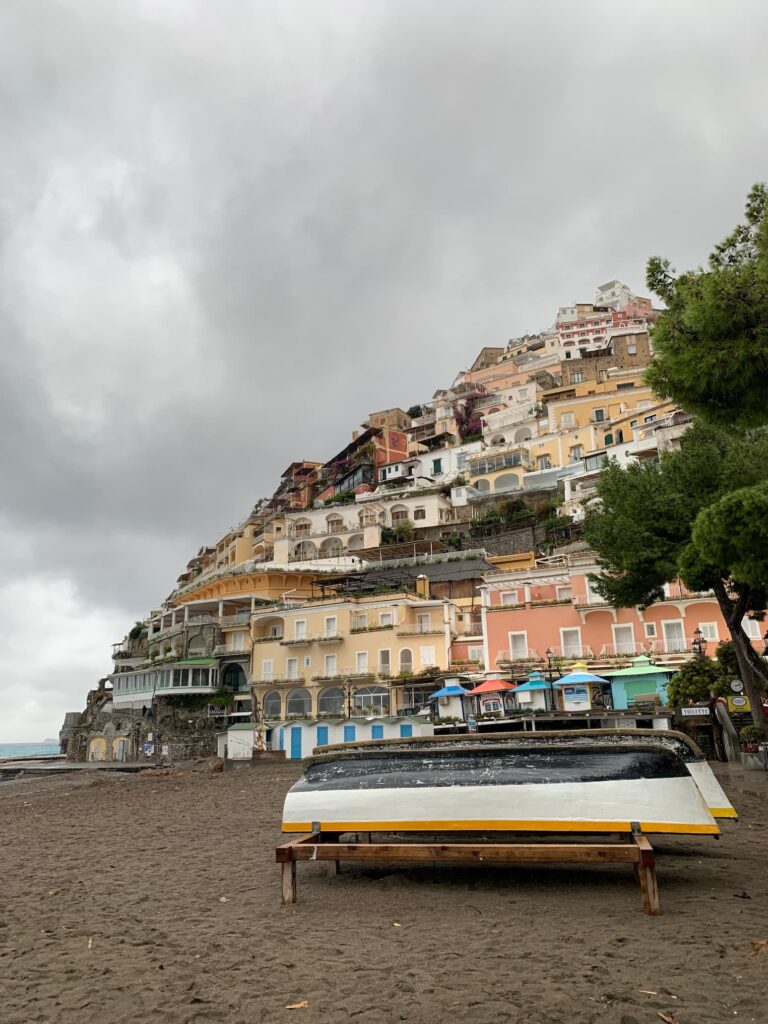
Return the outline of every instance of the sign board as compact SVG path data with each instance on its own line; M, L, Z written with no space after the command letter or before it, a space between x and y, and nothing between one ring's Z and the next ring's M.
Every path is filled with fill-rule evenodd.
M143 745L143 753L148 756L154 755L154 743L146 742Z
M740 694L743 692L744 686L742 681L738 679L734 679L730 684L730 688L732 692L736 694Z
M727 696L727 707L730 712L743 713L751 711L751 705L749 699L743 696Z
M690 707L685 707L681 708L681 713L683 717L705 716L709 716L710 712L708 707L700 706L694 706Z
M476 718L470 715L467 719L468 733L478 733L478 727Z
M565 710L588 710L590 707L589 692L586 686L581 685L563 686L563 702Z
M169 755L169 744L162 744L161 751L162 756L164 756L164 757Z

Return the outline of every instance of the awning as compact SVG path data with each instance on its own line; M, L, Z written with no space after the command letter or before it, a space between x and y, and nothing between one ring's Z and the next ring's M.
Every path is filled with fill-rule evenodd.
M487 680L475 687L470 693L472 695L480 693L497 693L503 691L516 689L515 685L505 680L498 679L496 680Z

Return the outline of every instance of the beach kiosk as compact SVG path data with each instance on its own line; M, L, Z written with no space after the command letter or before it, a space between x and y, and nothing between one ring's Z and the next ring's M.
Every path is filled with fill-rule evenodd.
M471 690L470 695L476 702L476 711L480 714L501 714L514 709L515 705L512 694L516 689L515 685L503 679L488 679Z
M524 711L543 710L552 710L553 684L549 683L540 671L535 670L530 672L526 682L516 687L514 691L514 698L518 707Z
M595 707L606 708L606 688L610 693L610 685L609 680L588 671L585 665L577 664L571 672L555 681L554 685L558 688L561 695L563 711L587 711Z
M464 706L464 699L470 692L453 680L446 680L446 685L429 696L428 700L432 706L435 718L444 718L449 717L456 718L463 722L466 718Z

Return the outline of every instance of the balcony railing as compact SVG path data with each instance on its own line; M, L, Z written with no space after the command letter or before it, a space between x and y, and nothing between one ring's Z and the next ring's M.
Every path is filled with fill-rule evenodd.
M291 539L299 540L322 536L333 536L353 532L359 532L363 527L360 523L356 523L352 521L341 522L338 526L330 526L316 527L310 526L309 530L302 530L289 526L286 530L285 536Z
M178 621L173 625L167 626L155 632L148 634L148 640L151 642L178 634L183 629L184 623Z
M282 634L276 636L256 637L252 640L254 644L274 643L282 642L283 638Z
M323 682L353 680L369 680L375 678L376 674L373 670L359 670L351 668L340 668L334 672L314 675L311 677L313 682ZM389 669L380 669L381 674L388 674Z
M316 641L317 637L313 635L297 636L294 635L289 637L283 636L280 640L281 645L287 646L292 645L296 646L312 644Z
M406 624L405 628L398 629L396 635L402 637L424 635L433 635L442 634L444 631L443 627L437 627L433 625L422 627L418 626L414 628L412 625L409 629Z
M543 660L535 649L531 648L525 648L524 652L511 652L509 649L498 651L495 662L497 665L540 662Z
M603 644L600 649L598 658L618 658L645 655L652 651L652 640L645 641L631 641L623 642L613 645L607 644Z
M219 617L219 624L222 626L228 626L248 624L250 619L251 611L243 611L231 615L227 615Z
M303 686L306 680L304 676L297 676L293 677L283 676L273 676L275 677L266 678L262 677L257 681L261 684L279 685L290 684L298 686Z
M200 614L202 615L189 616L187 623L189 625L200 625L213 624L217 622L217 616L210 614Z
M582 644L568 644L561 646L553 646L548 649L553 660L578 660L588 658L594 658L593 650L590 646Z
M218 657L232 655L245 657L249 656L250 652L247 648L237 648L227 647L226 643L214 647L212 654L213 657Z

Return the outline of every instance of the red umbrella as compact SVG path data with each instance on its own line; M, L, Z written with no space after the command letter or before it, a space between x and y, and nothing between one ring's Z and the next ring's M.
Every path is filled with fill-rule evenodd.
M507 690L514 690L516 685L507 681L499 679L495 680L490 679L485 681L470 691L471 695L483 693L496 693Z

